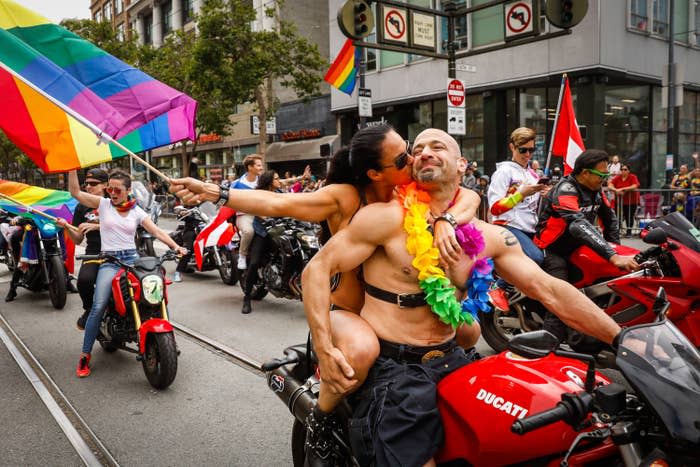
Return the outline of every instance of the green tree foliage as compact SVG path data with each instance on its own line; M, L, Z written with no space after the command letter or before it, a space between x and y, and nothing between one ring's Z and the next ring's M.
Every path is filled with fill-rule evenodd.
M0 179L32 182L31 175L33 175L35 166L33 162L13 144L1 130L0 133Z
M141 49L135 36L128 39L120 40L111 23L106 21L100 22L87 19L64 19L60 25L94 44L108 53L121 60L132 65L137 65L141 54Z
M269 2L265 14L274 20L275 27L271 30L253 31L250 25L256 20L256 14L249 2L242 0L205 0L198 22L200 35L195 52L195 61L206 77L205 86L209 92L219 92L225 100L238 104L253 102L257 106L259 121L264 122L275 113L279 103L273 91L273 81L286 88L292 88L300 98L309 97L318 93L323 71L327 64L321 56L317 46L299 34L294 25L281 17L285 7L282 0ZM263 155L266 142L265 125L260 124L260 148Z

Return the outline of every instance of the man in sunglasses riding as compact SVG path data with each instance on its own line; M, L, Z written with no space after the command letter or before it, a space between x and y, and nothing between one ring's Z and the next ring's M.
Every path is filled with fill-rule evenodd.
M564 177L545 197L534 243L545 252L542 268L551 275L568 282L568 256L579 246L586 245L620 269L630 271L636 270L639 266L633 256L619 256L607 242L620 243L618 220L606 197L601 192L602 185L609 175L607 167L609 155L604 151L591 149L580 154L576 160L572 173ZM554 315L548 312L543 327L554 334L562 341L566 339L567 327ZM595 217L600 219L603 230L602 235L595 226Z

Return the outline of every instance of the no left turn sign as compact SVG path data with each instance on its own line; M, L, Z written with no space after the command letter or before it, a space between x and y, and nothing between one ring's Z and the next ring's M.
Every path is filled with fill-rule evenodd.
M403 8L391 7L382 4L383 29L382 30L383 40L405 44L408 44L407 10Z
M465 107L465 88L464 84L461 80L453 79L448 79L447 86L447 92L448 106L453 107Z
M512 2L504 5L505 14L506 38L532 32L533 30L533 17L532 0L522 0L520 1Z

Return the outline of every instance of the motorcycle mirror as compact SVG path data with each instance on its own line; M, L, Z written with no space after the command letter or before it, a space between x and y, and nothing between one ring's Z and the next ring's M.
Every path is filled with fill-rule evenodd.
M659 245L663 244L667 242L667 236L665 232L662 228L657 227L653 229L647 233L643 240L646 243L655 245Z
M657 316L657 321L660 321L664 319L670 307L670 303L667 298L667 296L664 287L659 287L658 291L653 304L652 309L653 313Z
M546 356L558 348L559 344L558 338L548 331L544 330L538 330L517 335L508 342L508 349L517 354L526 358L541 358Z

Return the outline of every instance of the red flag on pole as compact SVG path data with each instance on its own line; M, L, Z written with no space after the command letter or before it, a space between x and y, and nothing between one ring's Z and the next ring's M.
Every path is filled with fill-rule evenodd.
M553 139L552 154L559 156L564 158L564 175L569 174L573 169L575 161L577 158L585 149L576 120L568 79L566 77L560 109Z
M216 218L212 221L199 233L194 242L194 249L196 264L200 271L202 267L204 249L211 246L223 246L230 242L236 232L233 225L227 222L227 219L235 214L234 210L222 205Z

